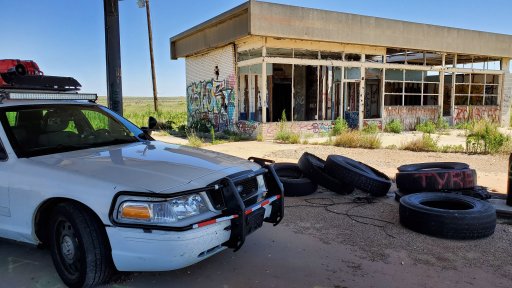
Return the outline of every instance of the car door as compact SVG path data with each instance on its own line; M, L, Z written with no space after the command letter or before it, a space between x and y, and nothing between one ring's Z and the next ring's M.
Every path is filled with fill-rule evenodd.
M10 208L9 201L10 203L9 195L8 182L8 178L7 174L5 170L7 165L7 154L0 140L0 218L6 217L10 217Z

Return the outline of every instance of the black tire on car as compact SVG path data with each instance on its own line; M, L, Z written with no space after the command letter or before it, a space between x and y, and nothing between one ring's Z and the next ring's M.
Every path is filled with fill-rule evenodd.
M494 233L496 225L496 212L494 207L490 203L471 197L449 193L433 193L417 193L404 196L400 199L399 214L401 224L407 228L420 233L442 238L466 240L467 239L477 239L487 237Z
M317 189L318 185L309 179L305 177L303 173L297 164L291 163L275 163L274 166L275 171L283 185L284 189L284 195L287 197L295 197L306 196L314 193Z
M49 225L50 230L49 237L49 244L53 262L56 269L59 275L65 284L70 287L93 287L102 284L107 283L111 276L115 270L112 262L110 245L103 227L91 212L79 204L68 202L56 206L50 218Z
M324 168L325 164L324 160L312 154L305 152L299 160L298 165L304 174L305 175L314 182L334 192L342 195L346 195L351 193L354 191L354 187L346 182L345 182L343 178L336 178L332 177L325 172Z
M396 175L396 180L397 186L404 194L408 194L416 192L431 191L444 191L470 189L474 188L477 184L477 172L473 169L469 169L467 164L454 162L441 162L437 163L424 163L405 165L398 168L399 171Z
M338 179L342 179L351 185L374 196L384 196L388 193L392 183L391 182L390 178L383 173L372 167L349 158L339 155L329 155L325 164L325 172L329 174L330 176Z

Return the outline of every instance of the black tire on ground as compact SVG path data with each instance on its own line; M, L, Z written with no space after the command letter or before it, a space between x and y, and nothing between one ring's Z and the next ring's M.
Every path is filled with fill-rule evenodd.
M443 162L439 163L424 163L407 165L407 172L398 172L396 175L396 179L397 187L404 193L411 194L409 193L428 191L432 192L437 191L471 189L477 186L477 174L474 169L464 168L468 164L460 163L452 163Z
M331 176L344 181L365 192L369 193L374 196L384 196L388 193L392 183L388 176L372 167L349 158L339 155L329 155L325 164L325 172Z
M430 162L428 163L420 163L403 165L397 168L399 172L413 172L421 170L437 168L440 169L468 169L469 165L465 163L459 162Z
M324 171L325 161L322 159L312 154L305 152L299 160L298 165L305 176L306 176L314 182L334 192L343 195L351 194L354 190L353 186L345 182L340 178L334 178L329 175Z
M303 173L297 164L291 163L275 163L274 166L275 171L283 185L284 189L284 195L287 197L295 197L306 196L314 193L317 189L318 185L309 179L304 176Z
M53 262L58 273L65 284L70 287L93 287L102 284L107 283L111 276L115 270L113 264L111 256L111 251L105 230L92 213L79 204L68 202L56 206L50 218L49 225L50 230L49 237L49 244Z
M483 238L493 234L496 226L496 210L490 203L471 197L449 193L416 193L405 196L400 199L400 205L399 209L400 221L402 225L414 231L424 234L442 238L465 240Z

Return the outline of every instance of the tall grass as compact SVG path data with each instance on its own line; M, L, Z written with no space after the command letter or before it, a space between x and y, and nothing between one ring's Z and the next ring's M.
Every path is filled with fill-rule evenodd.
M332 143L334 146L350 148L380 149L382 145L382 143L378 135L374 134L365 133L360 131L354 130L350 130L336 136Z
M292 131L291 130L288 126L285 111L283 109L281 118L279 123L278 124L278 130L274 138L274 140L284 143L295 144L299 144L300 142L300 134Z
M147 123L149 116L153 116L167 129L176 129L181 125L186 125L187 121L186 100L184 97L161 97L158 99L159 106L159 110L155 113L153 103L153 98L149 97L125 97L123 104L123 116L135 124L140 127L147 126ZM102 105L107 105L106 97L99 97L98 103Z

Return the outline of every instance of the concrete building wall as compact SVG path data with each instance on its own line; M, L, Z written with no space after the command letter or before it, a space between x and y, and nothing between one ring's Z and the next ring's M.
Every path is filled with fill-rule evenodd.
M512 73L506 73L503 78L503 91L502 95L503 98L501 114L501 126L504 127L510 127L510 122L512 99Z
M232 44L205 54L186 58L186 81L187 87L186 96L187 100L188 120L189 125L199 121L208 122L217 131L228 129L232 129L236 126L237 114L237 88L234 47Z
M435 121L439 116L439 106L384 106L384 125L394 119L397 119L401 121L403 125L405 130L414 130L416 125L422 122L429 120Z
M257 35L282 38L313 40L387 47L397 47L433 51L439 51L480 55L497 56L512 56L512 35L507 35L446 27L351 14L263 2L253 1L250 8L250 35Z

